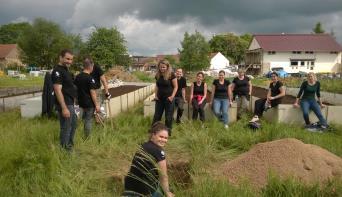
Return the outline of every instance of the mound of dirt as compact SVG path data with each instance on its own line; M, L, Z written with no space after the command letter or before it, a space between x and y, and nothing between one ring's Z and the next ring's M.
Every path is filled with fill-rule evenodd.
M249 151L240 155L235 159L224 164L223 167L223 173L232 184L237 184L241 181L247 180L257 188L261 188L267 184L267 180L270 172L275 174L283 179L285 178L292 177L308 184L317 182L322 183L333 178L342 178L342 159L326 150L318 146L304 143L296 139L289 138L263 143L257 144Z
M114 67L106 72L105 75L108 81L109 80L118 79L122 81L129 82L135 81L139 81L136 76L131 74L131 73L125 71L123 67Z

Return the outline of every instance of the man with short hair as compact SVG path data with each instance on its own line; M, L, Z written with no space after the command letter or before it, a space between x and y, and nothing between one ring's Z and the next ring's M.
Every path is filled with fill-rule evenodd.
M179 67L176 71L176 75L178 86L178 88L174 100L175 98L175 108L177 108L177 114L176 123L180 123L181 122L180 118L181 119L184 109L184 104L186 101L185 94L186 86L187 88L186 80L183 76L183 70L180 68Z
M95 110L98 114L100 111L100 107L98 103L97 104L96 86L95 81L91 75L90 74L93 70L94 65L93 61L90 57L86 57L84 60L83 65L83 70L80 74L76 76L75 82L74 82L77 87L78 99L78 103L81 108L83 109L82 118L84 122L84 129L85 139L87 139L90 135L92 125L92 121L94 114Z
M76 88L73 82L73 74L69 71L69 67L70 67L73 61L73 55L72 51L68 49L65 49L60 52L58 65L55 66L52 72L51 76L53 87L56 97L56 108L58 112L58 115L60 123L60 143L62 147L69 151L72 150L73 144L74 146L74 141L73 141L76 128L76 124L77 118L74 107L74 103L76 95Z
M102 100L104 100L102 95L103 95L101 88L101 82L104 87L105 93L105 95L104 95L106 99L110 99L111 97L111 95L108 90L108 86L106 78L104 74L104 72L101 68L100 65L95 64L91 73L91 75L95 81L95 86L97 90L96 91L97 95L97 99L100 104L104 101Z

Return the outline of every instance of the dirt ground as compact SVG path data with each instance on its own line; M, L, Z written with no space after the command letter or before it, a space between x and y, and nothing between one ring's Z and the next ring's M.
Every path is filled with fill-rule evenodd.
M120 96L127 93L132 92L142 87L143 86L128 85L125 85L121 86L114 88L109 89L109 91L112 96L112 98L115 97Z

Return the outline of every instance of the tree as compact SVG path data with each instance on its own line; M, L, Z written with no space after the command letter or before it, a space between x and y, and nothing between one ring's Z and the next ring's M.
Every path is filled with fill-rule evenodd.
M18 39L23 33L26 30L32 26L30 24L26 22L21 22L23 23L11 23L0 26L0 44L13 44L17 43Z
M325 32L320 22L316 23L315 27L313 29L313 33L317 34L324 33L325 33Z
M249 34L245 34L240 36L237 36L232 33L227 33L229 34L225 34L217 35L213 36L209 43L211 50L211 52L220 52L226 57L230 60L231 63L237 64L241 63L244 59L245 52L252 38L253 37Z
M177 67L178 65L176 59L171 55L166 55L165 58L172 66L173 67Z
M182 40L181 45L182 49L178 49L179 53L180 53L180 66L188 71L193 71L205 69L209 67L209 59L208 55L210 50L209 45L203 36L197 31L196 30L195 34L189 35L189 33L185 31L183 42Z
M60 29L59 25L53 22L46 20L42 18L38 18L34 20L33 25L25 30L18 40L19 47L24 51L21 55L22 62L29 64L33 64L40 67L46 67L51 68L56 63L58 59L58 55L61 50L65 48L71 48L71 44L70 40L64 32Z
M115 65L127 66L130 64L131 60L129 57L126 46L125 47L126 42L123 35L115 28L109 28L111 29L103 28L96 28L96 30L91 34L89 39L86 43L85 50L94 60L96 62L101 65L105 65L107 67L111 67Z

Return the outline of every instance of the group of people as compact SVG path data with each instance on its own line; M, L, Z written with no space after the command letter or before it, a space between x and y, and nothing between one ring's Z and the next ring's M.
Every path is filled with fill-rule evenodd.
M184 108L184 103L188 102L186 98L186 89L187 85L182 69L176 69L175 75L168 61L162 59L158 64L158 70L155 77L156 81L155 98L155 111L148 141L142 144L135 154L129 171L125 179L123 196L152 196L156 197L164 195L170 197L174 196L169 187L169 182L167 173L166 154L163 148L171 135L174 109L177 108L176 122L180 124ZM100 67L96 66L90 57L85 58L83 64L83 71L74 78L69 68L73 60L73 53L67 49L60 52L58 65L53 69L51 76L53 87L57 102L57 108L60 124L60 145L67 150L72 150L77 119L74 106L76 100L82 109L83 114L85 138L89 137L94 113L99 112L100 93L101 80L105 90L105 98L110 99L107 84ZM238 75L231 82L225 78L225 72L222 70L212 84L211 99L209 104L217 118L223 123L224 127L228 129L229 118L227 113L234 99L237 103L239 118L245 110L246 112L252 91L251 81L245 74L244 70L239 70ZM309 114L310 108L314 111L323 127L328 126L319 108L324 106L320 98L320 84L313 73L308 73L308 80L302 83L294 106L299 108L299 99L306 125L310 125ZM262 98L255 101L254 115L251 122L258 121L264 111L281 103L281 99L285 96L285 89L276 72L272 72L271 81L266 98ZM191 85L189 97L193 110L192 119L197 120L198 116L201 121L205 121L205 113L204 108L207 101L208 86L204 80L204 72L197 72L196 79ZM165 125L160 121L165 111ZM319 105L316 101L315 96L318 97Z

